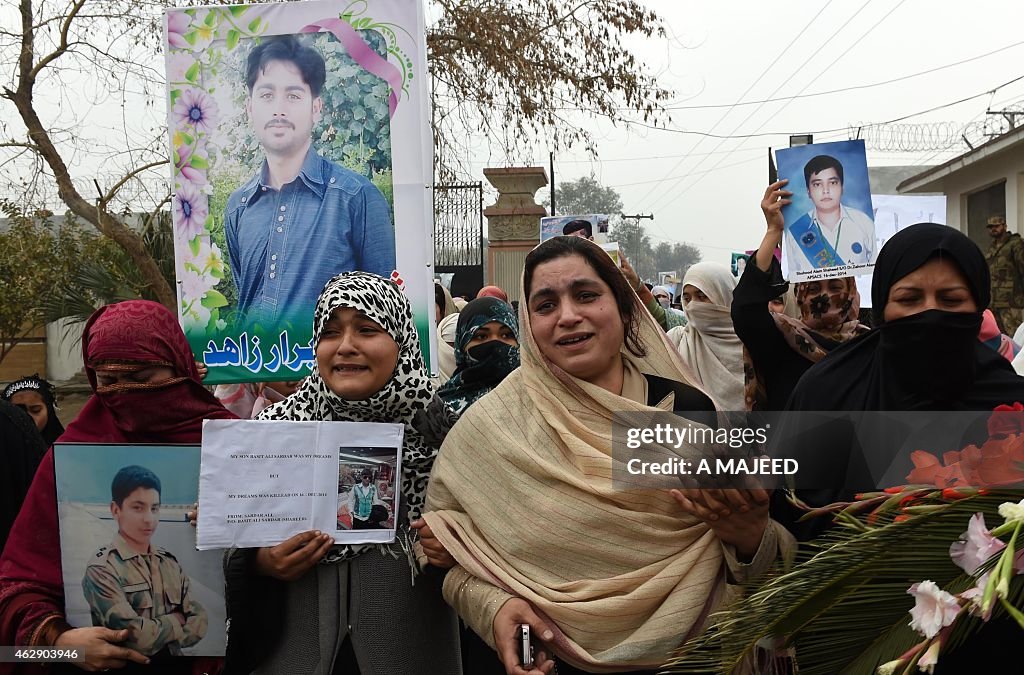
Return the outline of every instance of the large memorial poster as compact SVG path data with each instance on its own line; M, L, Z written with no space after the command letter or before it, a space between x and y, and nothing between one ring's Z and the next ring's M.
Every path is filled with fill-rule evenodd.
M199 446L149 446L59 443L53 446L66 618L73 627L103 626L115 630L130 630L130 637L122 645L148 656L219 656L225 653L225 611L222 551L196 551L196 531L185 516L198 500L200 453Z
M782 251L782 266L786 280L798 282L870 274L877 253L874 221L864 142L859 140L799 146L776 151L779 178L788 179L786 189L792 192L791 203L782 208L785 222Z
M210 367L206 383L295 380L308 373L313 363L312 321L315 302L326 281L339 272L359 269L395 279L410 297L425 355L429 353L433 299L430 276L432 207L429 187L432 164L425 81L425 32L422 3L406 0L371 0L359 3L319 0L312 2L171 9L166 16L169 143L173 177L172 208L180 321L197 359Z

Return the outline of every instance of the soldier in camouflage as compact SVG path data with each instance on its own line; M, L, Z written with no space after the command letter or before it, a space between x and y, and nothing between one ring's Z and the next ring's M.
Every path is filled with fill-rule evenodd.
M1012 336L1024 320L1024 241L1017 233L1008 233L1005 216L995 216L988 219L986 227L993 240L986 254L991 275L992 293L991 308L1001 331Z
M189 578L171 553L151 545L150 541L159 521L161 485L159 479L152 471L139 466L121 468L113 480L111 512L118 525L118 535L110 545L100 548L88 563L83 581L83 591L90 608L93 624L116 630L129 629L131 635L123 645L148 656L180 655L182 648L194 645L202 639L207 629L207 612L191 595Z

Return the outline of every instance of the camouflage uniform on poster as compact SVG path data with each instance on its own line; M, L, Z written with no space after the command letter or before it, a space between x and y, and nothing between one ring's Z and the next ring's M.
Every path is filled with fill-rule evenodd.
M1024 241L1017 233L1007 233L1005 217L995 216L988 220L987 229L994 240L985 254L991 274L992 293L991 308L1001 331L1005 334L1012 336L1024 320Z
M90 560L82 583L84 594L90 608L93 625L117 630L130 629L130 637L123 645L150 657L166 648L171 655L180 655L182 648L194 645L202 639L207 629L207 611L191 596L189 579L174 556L168 551L152 546L148 554L137 553L119 534L110 545L100 548Z

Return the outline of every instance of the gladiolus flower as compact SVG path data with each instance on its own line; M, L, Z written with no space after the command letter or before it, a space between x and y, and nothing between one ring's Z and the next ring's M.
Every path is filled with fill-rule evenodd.
M990 534L985 524L984 517L981 513L976 513L971 517L967 530L958 541L953 543L950 547L950 555L954 563L969 574L973 574L990 558L1005 548L1005 543Z
M1024 405L1016 401L1013 405L1000 405L995 408L988 422L988 431L990 436L997 437L1024 433Z
M960 611L960 606L955 596L941 589L933 581L927 580L911 586L907 592L915 597L915 605L911 612L912 619L909 625L925 637L929 639L934 638L941 629L953 623Z
M975 586L959 594L961 599L969 601L969 609L971 614L978 617L987 622L991 615L991 606L987 611L983 611L982 604L985 589L989 580L990 572L985 572L977 581Z
M1009 502L1001 504L998 508L999 514L1004 518L1007 523L1015 522L1024 524L1024 499L1016 504Z
M897 659L885 663L879 666L877 670L877 675L897 675L895 674L906 665L902 659Z
M941 642L936 639L928 648L918 661L917 666L920 671L930 674L934 673L934 668L938 661L939 652L941 647Z

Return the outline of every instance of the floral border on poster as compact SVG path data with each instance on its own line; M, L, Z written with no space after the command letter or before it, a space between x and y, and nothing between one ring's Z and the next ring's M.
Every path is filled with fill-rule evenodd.
M242 40L268 35L269 23L264 15L276 5L236 5L223 7L192 8L167 11L166 27L170 132L173 175L172 221L179 258L178 272L180 314L184 330L190 339L222 334L229 327L221 311L229 311L230 298L217 287L228 277L223 251L210 234L214 218L209 205L213 190L208 174L216 144L212 140L221 117L213 81L226 56L237 48ZM393 117L400 100L409 95L409 85L414 76L412 59L398 46L398 31L409 32L399 26L364 16L370 6L363 0L356 0L337 15L306 23L297 33L332 33L358 65L380 78L388 85L388 116ZM362 39L357 31L376 31L383 38L385 57L379 54ZM298 368L288 364L292 372L311 365L312 346L292 352L304 355ZM261 357L252 372L272 372ZM254 348L259 349L257 338L252 337ZM287 343L287 336L282 333L281 344Z

